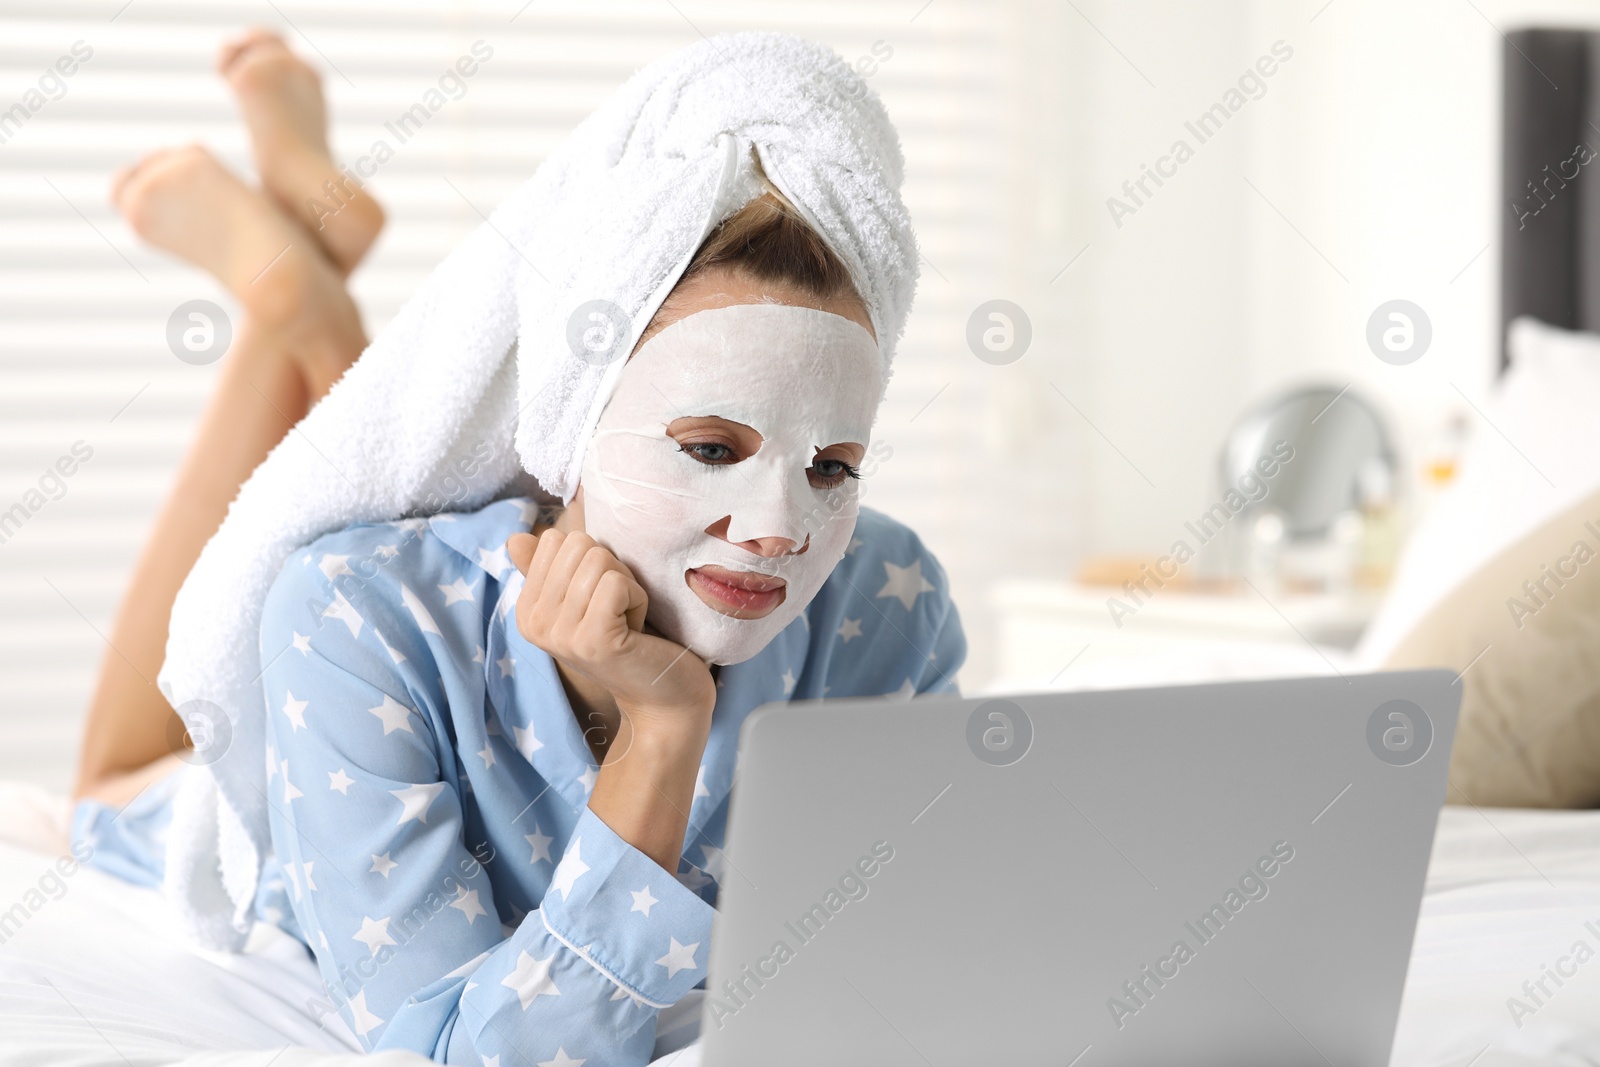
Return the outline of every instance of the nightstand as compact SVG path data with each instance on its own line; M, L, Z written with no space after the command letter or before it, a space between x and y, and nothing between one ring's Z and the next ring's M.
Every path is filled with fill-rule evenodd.
M1112 597L1132 603L1114 587L1018 580L997 582L991 594L999 635L998 674L987 692L1095 688L1221 679L1332 673L1348 669L1351 649L1381 600L1380 591L1358 590L1346 595L1280 595L1270 601L1247 586L1237 595L1161 589L1130 613L1115 617L1107 604Z

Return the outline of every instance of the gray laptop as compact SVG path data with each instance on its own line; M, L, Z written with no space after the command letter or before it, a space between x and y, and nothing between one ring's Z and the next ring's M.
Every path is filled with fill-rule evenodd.
M1380 1067L1387 1065L1455 729L1460 688L1444 670L1063 694L810 702L761 707L744 724L701 1029L706 1067L873 1064L1221 1067Z

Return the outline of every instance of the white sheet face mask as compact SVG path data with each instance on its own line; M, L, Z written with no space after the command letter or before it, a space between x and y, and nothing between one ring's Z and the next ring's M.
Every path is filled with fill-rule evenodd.
M585 454L582 469L586 531L630 568L649 596L648 620L658 631L714 664L739 663L757 654L807 606L846 551L856 524L858 482L845 475L838 487L825 487L836 467L830 464L811 482L818 449L851 442L866 448L883 387L881 354L869 331L847 318L811 308L772 304L741 304L694 313L664 329L638 349L624 368ZM782 603L760 619L737 619L708 606L688 583L687 572L706 565L781 577L786 581ZM681 417L715 416L747 425L761 435L760 448L734 462L708 463L682 450L666 428ZM769 559L739 543L784 537L795 550ZM727 518L726 539L706 532Z

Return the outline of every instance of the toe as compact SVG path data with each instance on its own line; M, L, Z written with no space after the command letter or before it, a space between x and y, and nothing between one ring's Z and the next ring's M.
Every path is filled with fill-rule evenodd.
M145 164L151 157L147 156L141 160L120 167L113 173L110 184L109 197L112 204L120 211L128 186Z
M254 27L225 43L219 52L217 60L217 71L226 77L231 69L247 53L264 44L275 43L286 48L282 37L274 31L261 27Z
M114 193L114 201L119 211L137 233L148 238L153 234L165 215L165 207L225 171L209 150L198 144L159 151L148 156L122 174Z
M112 177L111 200L117 210L131 221L134 208L145 192L149 175L160 168L165 160L171 155L173 150L163 148L151 152L135 162L119 169Z
M294 85L296 79L306 79L314 85L320 85L320 76L316 70L295 54L281 38L273 35L257 39L245 46L224 73L236 93L243 95L265 92L273 92Z

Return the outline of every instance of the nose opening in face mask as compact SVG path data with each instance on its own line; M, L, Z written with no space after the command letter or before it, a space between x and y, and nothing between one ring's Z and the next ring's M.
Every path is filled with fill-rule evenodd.
M781 565L783 561L805 555L811 546L811 530L804 531L798 540L790 536L773 534L741 539L731 536L731 516L724 516L708 527L705 532L708 536L728 543L746 556L750 566L755 568L770 569ZM773 552L755 550L745 546L759 543L764 549L772 541L782 542L785 547Z

